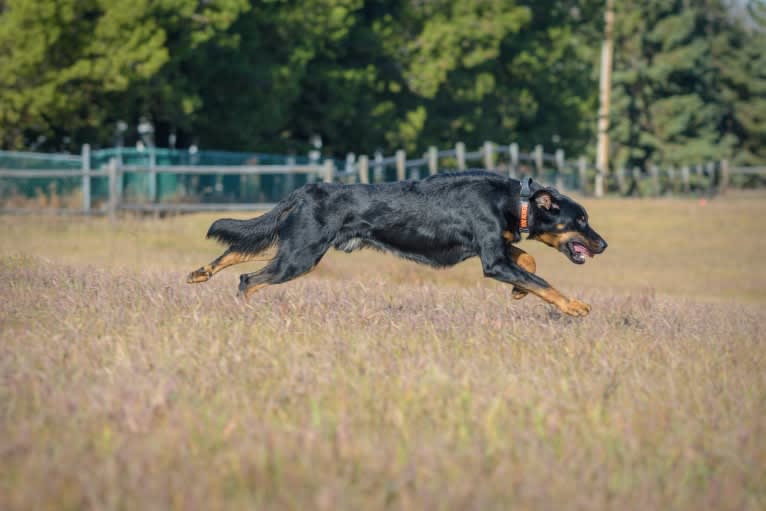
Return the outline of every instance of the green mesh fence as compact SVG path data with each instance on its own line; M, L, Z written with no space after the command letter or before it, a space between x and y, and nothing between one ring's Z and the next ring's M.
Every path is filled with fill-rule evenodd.
M34 175L44 170L77 170L81 168L81 157L76 155L0 151L0 169L4 169L24 171L30 177L16 178L0 177L0 206L5 207L51 207L58 208L79 207L81 203L81 193L82 179L78 177L38 177Z
M157 202L220 202L231 203L276 202L314 177L303 174L223 175L191 175L168 173L157 173L155 186ZM29 171L29 177L0 177L0 207L42 206L68 208L79 208L82 204L82 180L81 176L67 177L35 177L35 170L78 170L82 168L81 155L8 152L0 150L0 169ZM91 151L89 167L93 170L106 169L111 159L115 158L120 165L150 166L165 167L178 165L221 166L304 164L310 163L308 156L292 156L271 154L218 151L196 151L165 149L111 148ZM124 202L143 203L150 201L150 174L146 172L125 171L119 184ZM108 181L106 177L91 177L91 203L95 209L108 200ZM336 168L343 170L344 161L335 161Z
M276 202L307 182L311 177L304 175L267 174L259 175L192 175L161 173L156 176L156 200L160 202L269 203ZM106 168L111 158L116 158L121 165L151 166L153 157L156 168L178 165L220 166L308 164L310 160L305 156L291 156L271 154L218 151L196 151L164 149L140 150L132 148L112 148L91 152L91 168ZM148 202L151 176L145 172L132 172L126 171L123 175L121 186L124 200L137 203ZM94 189L94 198L106 194L106 189Z

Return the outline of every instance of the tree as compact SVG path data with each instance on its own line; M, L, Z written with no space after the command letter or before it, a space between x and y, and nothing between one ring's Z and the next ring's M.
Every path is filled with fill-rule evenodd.
M303 1L191 0L0 0L0 148L77 149L78 144L113 145L115 124L122 119L134 127L143 115L155 123L157 144L164 145L170 132L176 132L180 146L196 143L205 148L268 152L306 152L311 135L322 135L326 155L404 148L412 154L460 140L475 148L487 139L504 144L515 140L527 151L537 144L562 147L571 155L585 153L595 138L598 56L604 0L307 0ZM659 0L651 2L617 1L612 122L614 164L684 163L727 157L738 163L766 162L766 1L751 0L737 12L724 0Z
M113 0L9 0L0 7L0 147L23 148L33 139L49 140L42 146L71 149L74 141L83 139L98 143L110 142L113 122L124 116L137 117L136 110L156 108L169 113L183 111L189 103L183 84L167 82L174 76L174 64L197 46L221 33L247 6L246 0L224 0L202 3L192 0L136 0L132 2Z
M617 4L615 68L612 115L615 165L644 166L649 163L684 164L727 157L737 160L755 161L763 139L759 131L764 114L764 75L762 63L762 39L744 29L742 21L734 16L724 1L712 0L691 4L685 1L641 2L626 0Z
M766 51L766 3L762 0L751 0L748 4L749 19L726 19L728 26L717 34L712 43L715 69L720 73L719 84L721 96L725 110L720 129L730 141L730 151L726 156L736 164L745 165L761 164L766 162Z
M397 6L387 7L385 1L369 2L366 7L361 0L310 0L302 3L265 3L256 5L230 29L237 39L235 44L223 46L211 41L190 67L198 82L201 105L193 120L193 130L207 147L274 151L305 150L310 137L315 134L323 136L325 151L338 152L373 146L395 122L395 113L382 107L389 99L388 87L383 86L397 80L394 68L382 45L393 18L388 13L395 12Z
M570 150L580 152L590 138L594 94L592 66L593 50L597 34L592 20L597 2L590 1L480 2L455 0L423 3L411 40L407 64L408 83L422 101L412 112L412 128L422 125L418 146L463 140L476 147L486 139L501 142L517 141L529 149L536 144L563 146Z

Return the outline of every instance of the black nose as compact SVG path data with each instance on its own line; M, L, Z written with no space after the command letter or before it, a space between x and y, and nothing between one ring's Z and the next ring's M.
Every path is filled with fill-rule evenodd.
M608 245L606 241L602 239L601 238L600 245L600 251L602 252L606 249Z

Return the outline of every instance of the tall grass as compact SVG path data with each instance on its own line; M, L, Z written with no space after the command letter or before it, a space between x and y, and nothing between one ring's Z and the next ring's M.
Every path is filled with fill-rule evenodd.
M592 303L594 311L585 319L566 318L534 298L512 301L510 287L482 280L475 263L441 273L372 253L330 256L311 276L260 292L246 305L234 299L237 270L223 273L204 285L187 286L182 277L220 251L201 238L210 215L163 220L126 220L115 226L96 220L1 218L0 290L0 508L7 509L510 509L763 509L766 504L766 316L756 219L766 211L760 200L740 199L701 206L691 201L607 201L588 205L594 224L611 244L606 254L578 268L550 250L535 250L541 273L567 293Z

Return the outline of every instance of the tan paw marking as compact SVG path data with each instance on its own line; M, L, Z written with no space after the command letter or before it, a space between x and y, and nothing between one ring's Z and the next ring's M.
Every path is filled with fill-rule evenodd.
M561 311L571 316L578 317L586 316L590 312L591 306L579 300L575 299L569 299L566 303L559 307Z
M187 283L191 284L194 283L201 283L209 280L213 273L204 268L200 268L192 272L188 275L187 279Z

